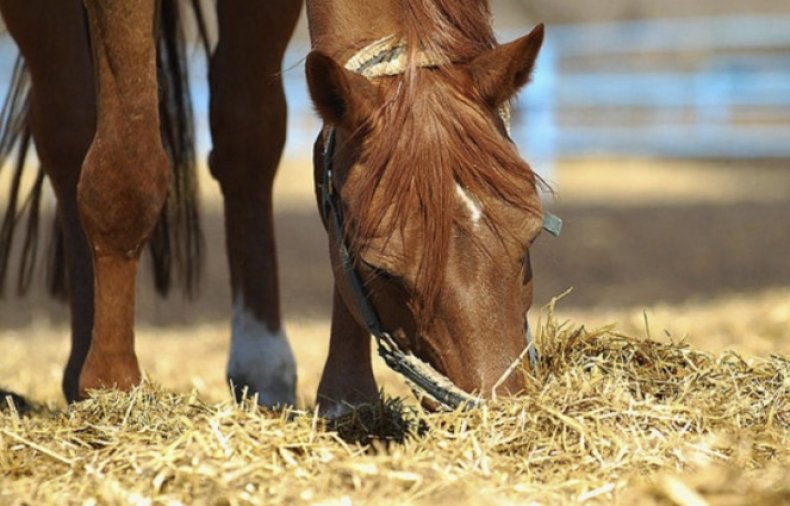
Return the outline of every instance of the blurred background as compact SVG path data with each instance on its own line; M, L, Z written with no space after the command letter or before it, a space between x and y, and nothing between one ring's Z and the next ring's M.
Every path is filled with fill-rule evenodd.
M760 299L778 325L790 326L790 85L790 3L783 0L705 0L699 1L595 0L493 0L494 20L500 41L508 41L528 32L538 21L547 23L547 37L532 84L520 95L513 117L513 134L525 157L553 188L554 194L545 196L546 205L565 220L561 238L540 237L533 258L537 308L572 286L574 291L562 301L562 309L591 321L618 309L633 310L664 304L683 307L731 296ZM320 127L306 94L303 60L310 47L304 21L291 44L283 70L290 106L288 143L277 180L276 217L284 311L290 322L326 322L330 313L331 275L328 267L326 239L315 208L311 178L311 144ZM141 270L138 320L142 326L185 326L228 322L230 304L220 201L217 186L201 163L201 186L207 257L201 295L190 303L177 290L165 302L155 297L147 267ZM0 301L0 328L17 328L44 323L60 327L67 322L67 308L46 298L42 281L24 300L14 297L12 276ZM210 146L207 130L205 63L196 47L191 69L202 160ZM8 36L0 40L0 89L4 94L15 52ZM0 172L0 188L7 188L9 170ZM0 205L4 206L5 192L0 190Z

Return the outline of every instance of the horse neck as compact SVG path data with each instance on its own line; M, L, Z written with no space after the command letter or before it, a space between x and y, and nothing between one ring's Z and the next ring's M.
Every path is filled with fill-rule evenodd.
M400 18L401 0L308 0L306 4L312 48L323 52L339 61L344 61L355 53L365 43L397 32Z

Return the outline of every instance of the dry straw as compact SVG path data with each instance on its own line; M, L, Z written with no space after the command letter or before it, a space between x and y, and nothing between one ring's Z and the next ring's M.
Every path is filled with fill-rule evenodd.
M311 411L262 412L249 402L206 405L197 393L179 394L165 391L149 382L129 393L105 392L60 412L40 408L26 417L7 409L0 417L0 504L357 504L483 504L597 502L676 504L781 504L790 502L790 362L784 356L747 360L733 353L713 357L681 343L666 344L621 335L609 327L591 332L554 319L551 306L537 339L542 364L536 374L527 373L528 391L518 399L501 399L469 412L425 414L415 405L394 398L353 413L329 426Z

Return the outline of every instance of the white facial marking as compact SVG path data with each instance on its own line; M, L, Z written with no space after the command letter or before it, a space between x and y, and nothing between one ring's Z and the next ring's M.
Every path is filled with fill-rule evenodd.
M248 397L258 394L258 403L263 406L290 405L295 404L295 392L296 380L295 363L292 351L286 336L282 331L273 332L246 307L242 296L236 296L233 309L231 347L227 367L227 375L237 388L248 387Z
M464 204L466 205L469 211L472 221L475 225L478 224L482 216L482 209L479 203L463 188L458 184L456 184L456 193Z

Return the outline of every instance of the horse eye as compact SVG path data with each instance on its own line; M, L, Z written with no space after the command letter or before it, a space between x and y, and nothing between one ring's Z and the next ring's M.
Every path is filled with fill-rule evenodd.
M388 281L396 279L395 275L383 268L374 265L367 262L363 260L364 265L371 273L374 278L378 278L383 280Z
M394 280L395 276L388 271L385 270L381 268L377 267L373 268L373 273L375 277L385 280Z

